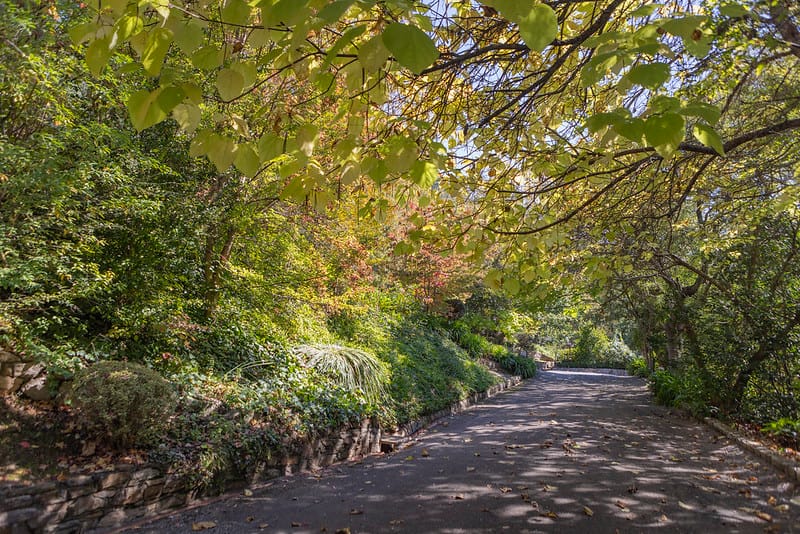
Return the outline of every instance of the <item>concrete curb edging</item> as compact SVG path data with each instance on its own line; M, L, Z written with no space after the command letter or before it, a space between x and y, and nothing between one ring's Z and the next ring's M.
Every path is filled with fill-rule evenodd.
M788 476L794 482L800 483L800 465L793 461L783 457L775 453L763 445L753 440L748 439L718 420L706 417L702 419L708 426L721 433L733 441L739 446L757 456Z

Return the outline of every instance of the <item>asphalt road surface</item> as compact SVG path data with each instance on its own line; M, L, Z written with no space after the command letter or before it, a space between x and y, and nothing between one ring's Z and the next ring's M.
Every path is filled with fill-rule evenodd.
M208 534L263 532L288 533L352 533L407 532L411 533L656 532L800 532L800 491L782 475L700 423L653 405L642 379L589 372L549 371L458 415L440 421L399 452L367 458L362 462L336 466L318 473L282 478L248 495L233 496L134 528L131 532L191 532L193 527L210 527Z

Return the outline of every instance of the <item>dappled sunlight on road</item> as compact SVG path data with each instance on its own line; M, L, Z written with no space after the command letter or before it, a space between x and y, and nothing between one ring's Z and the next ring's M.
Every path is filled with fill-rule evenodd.
M793 505L784 513L774 506L788 501L794 487L709 429L652 404L643 381L629 377L559 370L547 372L517 389L442 422L423 433L413 445L390 455L368 459L356 465L332 467L319 476L298 476L273 483L270 488L252 498L237 498L153 525L151 531L191 524L192 520L215 518L219 532L332 532L345 526L356 532L624 532L763 532L768 526L775 532L792 532L800 522L800 509ZM265 527L259 530L242 519L249 517Z

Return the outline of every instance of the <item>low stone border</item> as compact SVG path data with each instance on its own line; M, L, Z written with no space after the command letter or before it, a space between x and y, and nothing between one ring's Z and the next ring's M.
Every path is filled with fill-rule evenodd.
M96 530L103 531L149 516L198 502L198 497L187 476L169 472L160 466L149 464L139 466L120 464L109 470L87 475L72 476L62 481L50 481L32 485L0 485L0 534L13 533L76 533ZM296 444L292 450L264 460L250 480L239 480L240 483L257 483L293 473L317 469L338 462L355 459L380 451L381 430L376 420L367 420L317 438L309 442ZM230 482L235 483L236 479L231 477Z
M49 481L31 485L0 485L0 534L21 532L68 533L91 531L107 531L127 523L204 502L189 486L187 477L168 472L159 466L148 464L139 466L120 464L109 470L87 475L73 476L62 481ZM248 482L252 484L299 472L313 470L343 461L352 460L380 451L383 433L376 421L364 419L361 423L299 445L297 449L264 461L263 468ZM402 426L400 430L390 436L389 440L405 440L441 418L458 413L479 402L521 383L520 377L512 376L482 392L476 393L446 408Z
M702 420L708 425L733 441L739 446L757 456L787 475L791 480L800 483L800 465L793 461L775 453L765 446L753 440L746 438L728 426L718 420L706 417Z

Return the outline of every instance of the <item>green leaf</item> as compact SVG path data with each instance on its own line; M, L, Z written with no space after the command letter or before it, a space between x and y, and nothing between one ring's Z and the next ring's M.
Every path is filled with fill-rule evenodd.
M713 149L720 155L724 156L725 152L722 140L717 131L712 127L706 124L698 123L693 126L693 136L704 145Z
M626 76L631 82L651 89L655 89L663 85L669 79L671 74L669 64L656 62L648 64L638 65L630 69Z
M510 277L504 277L502 283L502 288L507 292L512 295L518 294L521 288L521 285L518 279Z
M211 134L206 141L206 154L209 159L215 166L219 172L223 172L229 168L234 161L236 146L233 140L218 134Z
M629 17L645 17L649 16L657 9L662 6L659 4L652 3L641 6L635 10L631 13L630 13Z
M251 8L244 0L227 0L224 7L221 12L222 22L237 25L244 25L248 24L251 13Z
M520 36L527 46L533 50L539 52L543 51L556 37L558 33L558 22L556 14L551 7L543 3L534 3L529 0L492 0L485 3L496 8L505 18L514 23L519 27Z
M628 119L614 125L614 130L620 135L630 140L641 144L644 133L645 123L642 119L635 118L633 119Z
M185 97L183 90L174 86L165 86L151 92L144 90L132 94L128 99L127 106L132 124L137 131L141 131L166 119L169 114Z
M208 45L201 48L194 53L191 58L192 64L196 67L202 70L212 70L222 65L224 58L224 51L212 45Z
M403 173L409 170L417 159L419 155L417 144L410 138L403 136L392 136L384 143L385 159L386 166L390 172Z
M341 183L346 186L351 184L355 182L361 175L361 165L357 162L351 161L347 161L342 165L342 169L340 179Z
M712 125L717 123L721 115L720 108L714 105L695 101L696 102L691 102L679 110L680 113L687 116L695 116L703 118L708 123Z
M343 16L349 7L353 4L355 0L337 0L329 3L317 13L317 17L328 24L336 22Z
M305 20L309 17L310 13L307 0L280 0L272 6L266 7L262 4L262 20L265 27L271 27L278 26L282 24L288 27L293 26Z
M198 24L190 21L186 23L182 22L173 26L174 38L176 44L185 54L191 54L200 48L205 38L204 28Z
M398 23L392 23L383 31L382 38L385 46L399 63L416 74L420 74L437 60L439 56L439 52L434 43L423 31L416 27Z
M484 282L489 289L499 290L501 287L503 275L502 271L495 269L490 269L484 278Z
M688 39L683 39L684 45L687 51L693 56L697 58L703 58L710 52L713 35L709 32L705 31Z
M142 55L141 62L147 74L154 77L159 75L165 57L169 49L174 34L169 29L160 27L153 30L148 34L145 46Z
M296 139L299 151L308 157L312 156L316 141L319 131L318 127L310 123L305 123L298 128Z
M608 126L619 124L626 119L625 115L617 111L614 112L598 113L592 116L587 120L586 125L590 133L595 133Z
M390 56L390 52L385 46L381 36L376 36L360 45L358 57L363 68L368 72L374 72L380 69L385 63Z
M240 96L242 93L244 86L244 77L239 71L227 68L219 71L216 82L216 86L220 96L223 101L230 101Z
M205 154L207 149L207 141L213 133L207 130L200 130L195 135L190 144L189 151L189 155L194 158L199 157Z
M184 103L176 105L172 111L172 116L183 130L190 133L196 130L201 120L201 111L198 105L194 103Z
M258 155L254 149L250 144L241 144L236 147L235 154L234 165L241 173L248 177L252 177L256 175L260 168L260 160Z
M283 149L284 141L282 137L272 133L266 133L259 139L258 146L258 152L261 160L267 162L277 157L283 153Z
M438 178L438 169L436 165L428 161L417 160L413 164L410 175L411 180L422 188L427 189L431 188L435 183Z
M644 127L644 134L647 141L662 157L667 158L673 154L684 137L685 133L684 129L685 125L683 117L676 113L664 113L659 115L653 115L646 120Z
M229 68L238 72L243 76L244 82L244 87L249 87L256 81L258 74L257 67L255 63L248 61L241 61L230 64Z
M68 34L73 44L78 45L94 37L99 28L96 22L89 22L70 27Z
M664 95L658 95L650 99L650 107L653 114L668 112L679 112L681 107L681 102L678 98Z
M533 50L539 52L543 51L557 36L559 28L556 14L551 7L545 4L536 4L523 19L517 21L520 32L520 36L527 46Z
M707 16L691 15L684 17L669 19L661 22L661 28L668 33L678 36L685 40L691 39L695 33L695 30L699 30L700 26L707 21Z
M87 49L85 59L90 72L95 77L99 76L106 65L111 55L110 42L108 37L93 40Z
M122 17L115 23L117 43L122 43L128 40L133 35L137 34L143 30L144 26L143 20L139 16L128 14Z
M749 16L751 12L748 8L743 5L739 4L728 4L720 7L720 12L723 16L735 18Z

